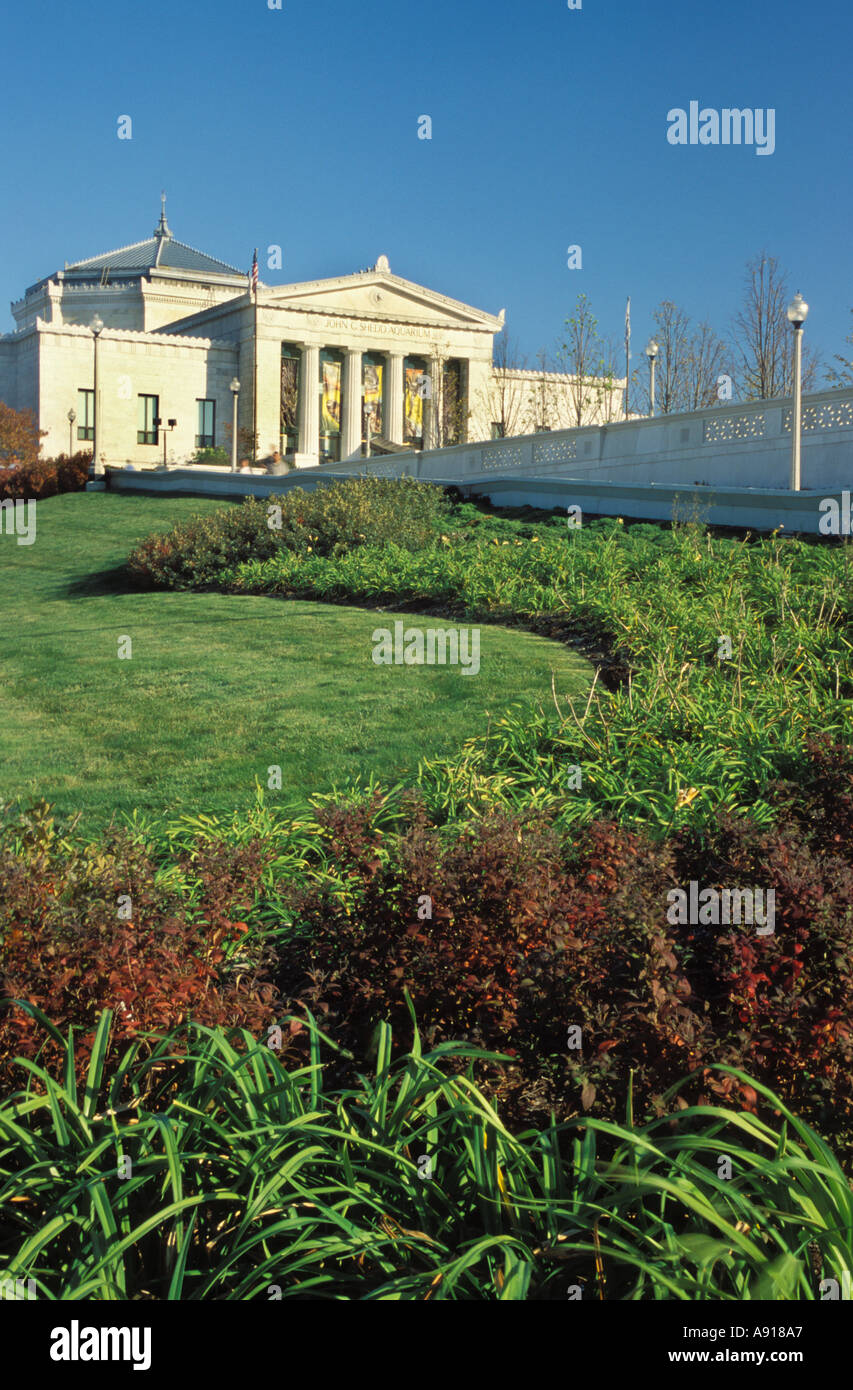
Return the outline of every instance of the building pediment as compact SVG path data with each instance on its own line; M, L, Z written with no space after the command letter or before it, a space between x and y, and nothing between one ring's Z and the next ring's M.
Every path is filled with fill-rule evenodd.
M276 287L262 292L260 303L265 307L288 309L334 317L353 318L433 325L441 327L485 331L493 334L502 327L503 317L489 314L383 270L374 270L336 278Z

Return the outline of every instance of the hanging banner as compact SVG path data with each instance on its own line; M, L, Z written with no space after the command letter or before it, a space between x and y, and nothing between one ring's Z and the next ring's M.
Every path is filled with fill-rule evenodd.
M298 405L298 359L283 357L281 363L280 427L282 434L296 431L297 427Z
M418 367L406 367L405 373L404 411L405 419L405 430L407 439L420 439L423 435L423 387L424 371Z
M383 365L365 363L363 369L363 389L364 411L371 435L381 435L383 427L382 408L383 382Z
M322 365L323 381L321 416L321 434L340 433L341 407L341 363L333 361L324 361Z

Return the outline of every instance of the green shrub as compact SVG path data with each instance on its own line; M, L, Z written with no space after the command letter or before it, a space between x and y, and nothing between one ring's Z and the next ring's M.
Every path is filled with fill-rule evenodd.
M190 460L190 464L203 467L220 466L228 466L231 460L227 450L221 446L207 447L197 449Z
M216 585L231 568L247 561L262 562L281 552L305 556L337 556L363 546L394 544L411 552L429 544L450 508L441 488L409 479L356 478L307 491L298 488L264 502L252 499L145 540L130 556L130 571L142 581L174 588L209 587Z
M149 537L136 548L129 560L130 573L139 581L177 589L217 587L223 570L249 559L268 559L279 549L276 535L267 525L268 513L266 504L250 497L240 504L207 515L194 518L166 533Z

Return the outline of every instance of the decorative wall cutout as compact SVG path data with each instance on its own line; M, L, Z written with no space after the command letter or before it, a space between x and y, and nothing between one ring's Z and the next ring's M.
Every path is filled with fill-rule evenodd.
M520 446L486 449L482 455L482 471L489 471L495 469L521 467L523 463L523 451Z
M802 432L840 428L848 428L853 426L853 401L839 401L837 402L824 402L820 404L805 407L802 412ZM782 425L783 432L791 433L793 411L790 406L783 410Z
M764 413L750 413L736 415L726 415L705 420L704 425L703 439L705 443L725 442L735 440L760 438L764 436L766 421Z
M534 443L534 464L555 464L572 460L577 457L577 444L575 440L553 439Z

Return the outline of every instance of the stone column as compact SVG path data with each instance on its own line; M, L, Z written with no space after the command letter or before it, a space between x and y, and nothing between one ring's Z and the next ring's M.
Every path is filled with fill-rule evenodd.
M319 348L315 345L303 345L300 379L299 414L299 453L315 464L318 462L319 450Z
M442 395L442 360L437 357L430 357L427 370L429 378L428 392L424 400L424 449L431 449L439 447L437 422L437 417Z
M257 419L259 460L265 460L280 447L281 381L281 344L279 340L260 336L255 347L257 366Z
M393 352L387 355L388 377L385 389L385 412L386 418L383 425L383 432L390 441L399 444L403 444L404 354Z
M470 359L462 359L460 371L460 443L468 443L469 435L471 410L470 371Z
M342 461L360 452L362 433L362 353L360 349L346 349L345 374L342 417Z

